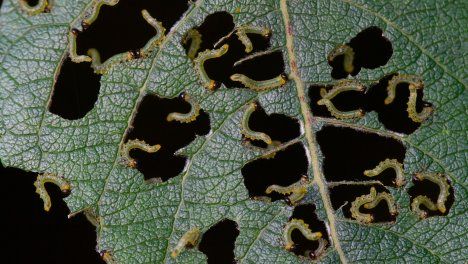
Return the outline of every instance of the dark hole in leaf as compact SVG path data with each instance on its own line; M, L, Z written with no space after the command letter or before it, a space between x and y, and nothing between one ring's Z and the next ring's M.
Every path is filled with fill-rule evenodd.
M225 219L213 226L203 234L198 248L202 252L207 256L209 264L229 264L236 263L234 253L235 241L239 233L238 227L235 221Z
M98 98L100 87L100 75L95 74L89 63L73 63L69 57L62 64L54 89L49 107L49 111L66 119L73 120L82 118L91 110L92 110Z
M114 55L131 50L138 50L143 47L152 37L156 35L156 29L146 22L141 13L142 9L146 9L150 15L162 23L167 33L170 29L188 8L188 0L167 1L163 0L120 0L117 5L113 6L102 5L98 18L85 30L77 35L77 54L86 54L88 49L95 48L99 51L103 62Z
M164 181L176 176L183 170L187 158L182 156L174 155L176 151L186 146L194 140L197 135L206 135L210 129L210 124L208 115L202 110L196 120L189 123L182 123L175 121L168 122L166 118L169 113L174 112L187 113L190 109L190 105L179 97L172 99L159 98L155 95L146 95L139 106L130 131L127 135L125 141L132 139L144 140L149 145L161 144L161 149L155 153L149 153L139 150L133 150L130 154L137 162L137 169L144 174L145 179L156 178L160 177Z
M355 54L353 63L354 69L351 75L356 76L362 68L373 69L385 65L392 55L393 51L391 42L383 35L383 31L377 27L373 26L363 30L359 33L347 43L353 50ZM334 61L329 63L333 68L331 74L333 78L338 79L347 77L348 73L343 70L343 56L338 56Z
M424 195L428 197L435 204L436 204L438 196L440 192L440 189L438 185L428 180L419 181L419 180L412 179L413 185L409 188L408 192L411 198L409 203L410 208L413 201L416 197L420 195ZM425 205L420 205L420 208L426 212L428 217L435 216L443 216L448 215L450 209L453 204L454 200L454 190L452 185L449 179L447 179L450 186L449 192L449 196L447 197L447 201L445 202L446 212L442 214L439 210L433 211L429 210ZM448 177L444 175L444 177Z
M274 114L267 115L264 110L257 102L257 107L255 111L251 114L249 121L249 127L254 131L262 132L267 134L274 141L278 141L284 143L300 136L300 126L298 122L294 119L282 114L272 113ZM249 140L254 145L259 147L266 148L267 144L260 140L252 140L244 138L244 140Z
M275 78L279 75L284 72L285 67L284 62L283 55L281 51L275 51L270 53L247 60L245 60L234 67L234 73L240 73L245 75L253 79L258 80L263 80ZM242 83L237 83L237 87L242 86ZM257 35L252 35L251 40L252 37ZM248 36L250 37L250 33Z
M25 0L29 6L33 7L37 6L37 5L39 2L39 0Z
M64 196L58 187L52 184L45 184L53 205L48 213L43 210L43 202L35 192L34 182L38 174L10 168L4 169L0 163L0 174L6 187L2 192L3 199L10 201L3 204L3 212L2 217L4 226L2 238L4 238L2 258L5 263L65 263L91 263L104 263L94 249L96 244L96 233L94 228L84 215L80 214L68 219L69 210L62 199Z
M268 195L264 193L268 186L275 184L283 186L287 186L299 181L303 175L307 175L308 162L304 147L300 142L289 147L282 151L276 153L274 157L267 159L258 159L246 164L241 171L244 178L244 183L249 193L250 197L266 196L270 197L274 201L285 198L285 195L274 192Z
M316 208L314 204L303 204L295 207L292 215L288 220L295 219L301 219L307 224L312 232L321 232L324 239L327 240L327 244L326 248L328 248L330 244L328 237L328 233L325 225L323 221L319 220L315 212ZM291 236L295 244L293 251L296 255L310 257L314 258L318 258L321 256L315 256L307 253L316 251L319 245L319 241L312 241L305 238L299 230L294 230ZM319 252L322 254L325 252Z
M350 210L352 202L358 197L369 194L371 187L375 187L377 193L385 192L389 192L384 186L380 185L339 185L329 189L332 205L335 210L337 210L342 206L342 210L345 217L353 219ZM390 214L388 206L386 201L382 200L375 208L371 209L367 209L362 206L360 208L360 213L371 214L373 217L373 223L386 222L395 222L397 215Z
M317 133L317 140L320 146L321 151L324 157L323 166L324 175L328 182L341 181L355 181L378 180L387 185L394 186L395 174L394 170L385 170L380 175L373 177L367 177L362 173L366 170L375 168L380 162L386 159L396 159L402 164L405 156L405 148L402 143L394 139L380 136L376 134L361 132L353 129L330 126L326 126Z

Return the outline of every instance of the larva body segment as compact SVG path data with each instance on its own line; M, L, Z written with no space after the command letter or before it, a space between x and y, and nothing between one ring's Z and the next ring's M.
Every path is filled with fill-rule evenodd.
M93 8L91 12L89 12L87 16L83 19L82 24L89 25L93 23L97 18L99 14L100 10L100 8L104 5L114 6L115 5L120 1L118 0L96 0L93 6Z
M175 121L177 121L183 123L189 123L193 121L198 117L200 112L200 108L199 104L192 99L191 96L186 93L182 93L181 96L186 102L190 104L190 111L186 113L181 113L175 112L168 114L167 118L166 118L168 122Z
M200 78L202 85L206 88L211 91L219 87L220 83L214 80L210 79L204 67L204 63L208 60L221 57L222 56L227 52L229 47L228 44L225 44L218 49L210 50L206 50L204 51L199 53L198 55L194 60L194 66Z
M410 85L409 90L410 91L409 98L407 104L407 109L408 115L410 119L417 123L420 123L427 119L432 113L433 112L433 108L429 106L424 106L421 112L418 113L416 109L417 97L417 88L414 86Z
M397 215L397 210L396 205L393 197L389 193L383 192L377 194L375 187L371 187L369 194L358 197L352 202L350 210L353 218L362 223L366 224L370 223L374 220L373 215L360 212L360 208L363 206L367 209L371 209L376 207L382 200L386 200L391 215Z
M318 241L319 244L316 250L312 251L309 250L305 252L305 255L310 257L310 258L315 260L321 258L319 257L323 256L326 250L326 247L328 243L326 239L322 238L319 238Z
M397 187L402 187L405 183L405 181L403 169L403 165L395 159L385 159L385 160L381 162L374 168L373 169L364 171L364 175L369 177L373 177L377 176L383 172L384 171L390 168L394 170L396 175L395 181L394 182Z
M363 117L365 113L362 109L352 110L354 111L348 111L344 112L337 109L331 100L338 95L343 92L352 91L356 91L361 92L365 90L364 86L360 83L356 81L352 80L342 80L335 84L331 90L327 92L324 88L321 89L320 94L322 98L316 103L319 105L325 105L329 111L334 117L342 119L357 118Z
M438 173L416 173L415 178L420 181L424 180L428 180L438 185L439 189L439 193L436 204L437 208L441 213L445 213L446 212L446 208L445 204L450 193L450 186L447 180L442 174ZM429 204L422 198L421 198L424 203L424 205Z
M51 206L51 201L45 186L46 183L52 183L58 186L62 192L67 193L71 190L71 187L69 183L63 178L59 176L47 173L43 174L39 174L37 177L36 182L35 180L34 185L36 188L36 192L44 202L44 209L45 211L49 211Z
M283 233L283 238L285 242L285 249L290 250L294 247L295 244L292 239L291 235L294 230L297 229L309 240L313 240L312 241L320 239L322 237L322 233L320 232L312 232L309 227L303 220L299 219L293 219L288 222L284 228Z
M147 10L143 9L141 12L143 17L147 23L151 25L156 31L156 35L149 40L147 44L143 47L142 52L144 56L150 52L158 45L163 41L165 34L166 29L163 27L162 23L158 21L153 17L151 16Z
M28 15L36 15L45 11L49 4L50 3L46 0L38 0L37 4L33 6L32 6L25 0L19 0L19 5L21 9L25 11Z
M177 244L174 248L171 253L171 258L175 258L187 247L195 246L198 242L199 236L200 236L200 232L199 228L195 227L185 233L180 239Z
M420 206L423 205L427 208L432 211L434 211L438 210L438 209L437 205L432 202L428 197L423 195L420 195L415 198L411 204L411 208L413 212L417 214L419 218L424 219L427 217L427 212L421 209Z
M287 81L288 80L287 75L283 73L278 76L271 79L258 81L250 78L245 75L241 74L234 74L229 77L233 81L239 82L246 86L248 88L258 92L262 91L271 90L271 89L283 86Z
M68 36L69 46L69 55L72 61L76 63L87 62L91 62L92 60L92 58L88 56L84 55L79 55L77 54L76 39L79 32L77 29L73 29L69 32Z
M344 71L350 74L354 71L354 64L353 66L354 58L355 54L353 48L348 45L344 44L346 45L341 45L335 48L329 53L327 58L329 62L333 62L338 56L342 56L344 57L343 64Z
M396 215L397 213L397 209L393 196L389 193L385 192L381 192L376 195L374 200L370 202L363 205L364 208L368 209L372 209L376 207L382 200L386 201L391 215Z
M236 34L240 42L241 41L245 47L245 51L246 53L250 53L253 49L253 47L252 43L247 35L248 34L258 34L263 36L267 38L271 36L271 30L267 28L254 26L250 25L242 25L244 26L239 26L236 31Z
M134 149L139 149L144 151L148 153L155 153L162 147L158 144L151 146L141 140L136 139L134 140L130 140L126 143L122 145L121 152L122 159L123 161L128 167L135 168L137 163L134 159L130 157L130 151Z
M251 115L256 109L258 104L254 102L250 102L247 106L242 118L241 127L242 125L242 134L247 138L253 140L260 140L264 142L268 145L272 144L272 141L270 137L266 134L262 132L254 131L250 129L249 122Z
M270 195L273 191L281 194L288 195L287 200L291 205L293 205L303 199L307 192L307 189L309 185L308 177L304 176L298 181L288 186L272 185L271 185L266 189L265 193Z
M197 53L200 48L202 41L202 37L198 30L196 29L190 29L184 36L182 40L182 42L185 46L190 40L190 46L187 54L190 59L193 60L196 56Z

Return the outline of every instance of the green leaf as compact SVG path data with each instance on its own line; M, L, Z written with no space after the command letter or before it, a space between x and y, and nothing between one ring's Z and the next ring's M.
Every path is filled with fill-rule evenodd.
M61 63L68 55L68 34L95 5L96 1L74 0L58 0L53 2L50 12L30 15L20 8L18 1L5 0L0 13L0 157L4 165L42 173L50 173L64 177L72 184L72 193L66 200L72 215L83 211L97 219L98 251L109 251L117 263L199 263L207 261L205 255L196 249L186 250L174 260L169 254L184 233L196 226L203 232L226 217L236 222L240 231L235 243L235 256L239 263L296 263L308 261L284 249L282 231L293 209L281 201L267 203L250 199L243 182L242 167L263 154L243 146L240 126L244 105L257 100L268 113L279 113L298 118L302 124L304 132L297 140L305 146L310 160L308 176L313 182L306 198L317 206L316 214L328 225L331 245L320 262L347 262L464 263L468 262L466 140L467 136L466 79L466 48L467 6L465 1L401 1L257 0L253 1L197 0L167 34L162 43L147 57L117 64L102 76L99 97L94 109L81 119L72 121L63 119L49 112L47 107ZM395 223L366 225L344 217L341 211L332 209L328 188L321 166L322 157L314 134L324 125L339 125L397 138L407 147L404 165L407 180L417 171L442 172L451 182L454 193L454 202L448 214L420 220L411 210L407 188L390 188L400 210ZM372 113L359 120L345 121L313 116L308 104L307 89L309 85L333 83L326 55L333 48L348 41L359 32L370 26L379 26L393 43L393 56L385 66L375 69L363 69L355 78L368 83L394 72L420 75L425 82L424 99L434 105L435 113L412 135L403 135L386 130ZM206 16L217 11L226 11L233 15L236 25L248 24L267 25L273 33L270 50L282 50L290 80L283 88L258 93L247 89L228 89L223 86L212 93L201 86L192 65L180 43L184 32L201 24ZM178 176L166 182L147 184L139 171L122 165L119 150L139 102L145 94L152 93L162 97L175 97L183 91L190 92L210 117L211 131L207 136L199 137L184 150L189 159L186 169Z

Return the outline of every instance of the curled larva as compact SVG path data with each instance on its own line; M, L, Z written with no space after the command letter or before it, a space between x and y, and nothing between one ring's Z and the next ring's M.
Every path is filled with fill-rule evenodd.
M189 123L193 121L198 117L200 112L200 108L199 104L192 99L187 93L182 93L181 96L186 102L190 104L190 111L186 113L181 113L175 112L168 114L167 118L166 118L168 122L173 121L177 121L183 123Z
M283 238L285 242L285 249L290 250L294 247L295 244L292 239L291 235L294 230L297 229L309 240L317 240L321 238L323 233L319 232L312 232L309 227L303 220L299 219L293 219L288 222L284 228L283 233Z
M354 58L355 54L353 48L348 45L344 44L346 45L341 45L335 48L329 53L327 58L329 62L333 62L337 56L343 56L344 60L343 61L343 67L345 71L349 74L353 72L354 70L354 64L353 66Z
M363 206L367 209L371 209L377 206L382 200L386 201L391 215L397 215L397 210L394 199L389 193L383 192L377 194L375 187L371 187L369 194L358 197L352 202L350 210L353 218L362 223L367 224L373 222L373 217L371 214L361 213L359 209Z
M319 258L325 253L327 244L328 244L327 240L323 238L319 238L318 241L318 247L314 251L308 250L304 254L312 259L317 259Z
M364 171L364 175L370 177L374 177L380 174L384 171L390 168L394 170L396 175L395 181L394 182L397 187L403 186L405 182L404 174L403 169L403 165L395 159L385 159L385 160L381 162L374 168L370 170L366 170Z
M261 35L267 38L271 36L271 30L267 28L254 26L250 25L242 25L244 26L239 26L236 31L236 35L237 35L239 40L242 42L245 47L245 51L246 53L250 53L253 49L253 47L252 43L247 35L248 34L256 34Z
M19 2L20 8L30 15L36 15L45 11L49 4L50 3L46 0L38 0L38 2L33 6L30 5L27 0L19 0Z
M205 61L209 60L210 59L218 58L222 56L227 52L229 47L228 44L224 44L223 46L218 49L212 50L206 50L202 52L200 52L196 58L194 60L194 66L200 78L202 85L209 90L213 90L219 87L220 83L214 80L210 79L205 70L204 65Z
M134 149L139 149L144 151L148 153L155 153L162 147L158 144L151 146L147 144L144 141L136 139L134 140L130 140L121 146L121 154L123 162L128 166L132 168L136 168L136 160L130 157L130 151Z
M247 105L247 106L242 118L241 127L242 125L242 134L247 138L253 140L261 140L267 144L269 145L273 143L270 137L266 134L262 132L254 131L250 129L249 122L251 114L255 111L257 107L257 103L253 102L252 102Z
M445 204L450 193L450 186L447 180L442 174L438 173L416 173L415 178L420 181L424 180L428 180L438 185L439 189L439 193L436 204L437 208L441 213L445 213L446 212L446 208Z
M166 29L163 27L162 23L158 21L150 15L148 11L144 9L141 12L143 17L147 23L151 25L156 31L157 34L149 40L142 50L143 55L145 55L152 51L159 43L161 43L164 38Z
M352 80L342 80L335 84L331 90L327 92L323 87L320 92L322 99L316 102L319 105L325 105L329 111L334 117L342 119L364 117L364 111L360 109L349 111L344 112L337 109L334 105L331 100L338 95L343 92L352 91L356 91L361 92L365 90L364 86L360 83L356 81Z
M119 1L120 0L96 0L93 5L93 8L84 19L83 18L82 24L90 26L89 25L91 24L96 20L99 14L100 10L103 5L107 5L112 6L116 5Z
M288 80L287 75L283 73L278 76L271 79L258 81L250 78L242 74L234 74L230 76L231 81L236 81L241 83L247 87L255 91L264 91L283 86L287 81Z
M202 41L202 37L198 30L196 29L190 29L184 36L182 40L182 42L185 46L190 40L190 44L189 49L187 54L190 59L192 60L195 58L198 51L201 45Z
M409 98L407 104L407 110L409 118L413 120L415 122L420 123L427 119L432 113L433 112L433 108L429 106L424 106L421 112L418 113L416 109L417 97L417 87L413 86L409 86L410 95L409 93Z
M427 212L421 209L419 205L423 205L429 209L429 210L434 211L438 210L438 209L437 205L432 202L428 197L423 195L418 195L413 201L411 205L411 207L412 211L418 215L421 219L425 219L427 216Z
M62 192L67 193L70 191L71 187L69 183L63 178L59 176L47 173L43 174L38 175L36 181L35 180L34 185L36 188L36 192L44 202L44 209L45 211L49 211L51 206L51 201L47 191L45 187L45 183L52 183L58 186Z
M72 28L74 29L71 29L68 35L69 49L69 55L72 61L76 63L87 62L91 62L92 58L88 56L84 55L78 55L77 52L76 42L77 36L78 35L80 31L78 29Z
M265 192L267 194L271 194L273 191L281 194L288 195L287 200L289 204L293 205L302 200L307 192L307 190L309 183L307 176L303 176L299 181L292 184L288 186L272 185L268 186L268 187Z
M171 253L171 258L175 258L187 247L195 246L198 242L199 237L200 235L200 231L196 226L185 233L180 239L177 244L174 248Z

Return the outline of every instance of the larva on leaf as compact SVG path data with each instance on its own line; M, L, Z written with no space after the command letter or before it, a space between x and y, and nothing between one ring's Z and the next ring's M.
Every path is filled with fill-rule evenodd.
M187 113L181 113L175 112L168 114L167 118L166 118L168 122L175 121L173 120L183 123L189 123L193 121L198 117L200 112L200 108L199 104L192 99L191 96L184 92L180 95L182 99L183 99L188 103L190 104L190 111Z
M185 46L190 40L190 44L189 49L187 54L190 59L192 60L195 58L197 53L200 48L202 41L202 37L198 30L196 29L190 29L184 36L182 39L182 42Z
M405 181L403 169L403 165L395 159L385 159L385 160L381 162L374 168L369 170L365 170L364 173L365 176L372 177L378 176L380 174L384 171L390 168L394 170L396 175L395 181L394 182L397 187L402 187L405 183Z
M19 4L20 8L24 10L29 15L36 15L45 11L47 8L49 4L48 0L38 0L38 2L33 6L30 5L27 0L19 0Z
M308 189L309 183L308 179L306 176L302 176L300 180L288 186L272 185L268 186L268 187L265 192L267 194L271 194L273 191L281 194L288 195L289 195L286 200L289 204L293 205L303 199L307 192L307 187Z
M129 167L134 168L136 167L137 163L134 159L130 157L130 151L134 149L139 149L144 151L148 153L155 153L162 147L158 144L151 146L141 140L136 139L134 140L130 140L126 143L122 145L121 150L121 154L123 162Z
M322 238L319 238L318 241L319 244L317 248L313 251L308 250L308 251L305 252L305 255L310 257L312 259L316 260L323 256L326 250L326 247L328 243L326 239Z
M71 190L71 187L69 183L63 178L59 176L47 173L43 174L39 174L37 177L36 182L35 180L34 185L36 188L36 192L44 202L44 209L45 211L49 211L51 206L51 201L45 186L46 183L52 183L58 186L62 192L67 193Z
M223 46L218 49L212 50L206 50L202 52L200 52L196 58L194 60L194 66L200 78L202 85L209 90L212 91L219 87L220 83L214 80L210 79L210 78L206 72L204 67L204 63L208 60L221 57L222 56L227 52L229 47L228 44L224 44Z
M425 205L429 210L434 211L438 210L439 212L444 213L446 212L446 208L445 204L450 193L450 186L446 178L442 174L438 173L416 173L415 179L420 181L424 180L428 180L438 185L439 187L439 193L436 204L435 204L426 196L421 195L415 198L412 203L412 210L421 218L426 218L428 214L419 208L421 204Z
M354 64L354 58L355 54L353 48L348 45L344 44L346 45L340 45L335 48L329 53L327 58L329 62L333 62L338 56L342 56L344 57L343 64L344 71L350 74L354 71L354 67L353 62Z
M111 251L107 250L104 250L100 252L100 257L101 255L102 260L104 260L106 264L116 264L116 262L113 255Z
M357 81L351 80L343 80L336 83L331 90L327 92L323 87L320 92L322 99L316 102L319 105L325 105L329 111L334 117L342 119L355 118L359 118L364 116L364 111L360 109L344 112L337 109L334 105L331 100L338 95L343 92L352 91L356 91L361 92L365 89L363 85Z
M251 114L255 111L257 107L257 103L253 102L252 102L247 105L247 106L242 118L241 127L242 125L242 134L247 138L253 140L260 140L264 142L268 145L272 144L272 141L270 137L266 134L262 132L259 132L251 130L249 126L249 122Z
M285 242L285 249L288 250L294 249L293 248L295 244L291 237L292 233L295 229L298 229L308 240L312 240L312 241L320 239L322 237L322 233L320 232L312 232L309 227L303 220L299 219L294 219L294 218L288 222L284 228L283 233L283 238Z
M199 235L200 237L200 232L199 228L195 227L185 233L180 239L177 244L174 248L171 253L171 258L176 258L185 248L194 246L198 243Z
M239 82L241 83L248 88L258 92L263 91L270 90L274 88L280 87L284 85L287 81L288 79L287 75L283 73L278 76L271 79L265 80L259 80L261 81L254 80L242 74L234 74L229 77L233 81Z
M147 23L151 25L156 31L157 34L148 41L146 45L142 48L143 54L144 55L145 55L152 51L154 47L161 43L164 38L166 29L163 27L162 23L158 21L153 17L152 17L146 9L143 9L141 12L143 17Z
M89 12L87 16L83 19L82 24L88 25L88 26L94 22L97 18L99 14L100 10L103 5L107 5L112 6L116 5L119 1L120 0L96 0L93 5L93 8L91 12Z
M371 223L374 219L372 215L360 212L360 209L362 206L367 209L371 209L376 207L382 200L386 201L391 215L397 215L397 210L396 205L392 195L386 192L377 193L375 187L371 187L369 194L358 197L352 202L350 210L353 218L362 223L367 224Z
M244 26L239 26L236 31L236 35L238 36L239 42L240 40L245 47L245 51L246 53L250 53L253 49L253 47L252 43L247 35L248 34L256 34L264 36L265 38L269 38L271 35L271 30L267 28L254 26L250 25L242 25Z

